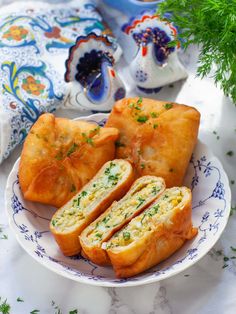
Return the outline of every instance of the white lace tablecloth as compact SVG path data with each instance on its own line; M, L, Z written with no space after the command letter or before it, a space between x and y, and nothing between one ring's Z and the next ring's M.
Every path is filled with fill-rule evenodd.
M9 313L15 314L40 313L47 314L84 313L99 314L114 313L127 314L131 313L144 314L148 313L205 314L236 314L236 262L234 248L236 248L236 239L235 235L236 223L236 109L231 100L225 97L220 90L216 88L210 79L201 80L195 77L197 50L194 47L181 57L188 70L189 76L187 80L165 88L156 96L157 98L184 103L194 106L201 112L202 118L201 122L200 139L209 146L221 161L229 177L232 190L232 213L225 231L216 245L200 262L183 272L169 279L149 285L129 288L107 288L97 287L76 283L51 272L35 261L20 247L8 225L7 218L5 211L4 192L8 175L21 150L20 146L0 167L0 305L0 314L2 309L1 304L7 299L6 303L11 306ZM120 64L120 74L125 78L129 77L125 63ZM62 110L57 115L75 117L76 113ZM128 95L135 95L132 84L128 84Z

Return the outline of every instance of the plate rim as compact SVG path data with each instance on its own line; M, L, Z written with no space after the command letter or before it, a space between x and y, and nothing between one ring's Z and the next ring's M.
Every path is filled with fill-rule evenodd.
M199 256L192 261L190 265L186 264L183 268L175 270L164 276L164 278L154 277L150 277L148 276L139 280L134 281L116 282L102 281L97 281L92 278L90 278L83 276L77 277L64 271L61 269L55 269L51 263L47 263L44 259L39 259L32 251L27 249L24 244L19 234L15 232L15 228L11 217L9 213L12 209L10 202L12 194L11 190L12 186L9 182L12 180L12 176L17 172L20 159L20 156L15 162L8 176L4 195L5 211L8 219L8 223L17 241L27 254L28 254L36 261L41 265L61 276L72 280L76 282L88 284L93 286L108 287L128 287L139 286L161 281L167 279L176 275L182 272L196 264L200 260L212 249L221 236L226 227L229 219L230 213L230 207L231 206L226 206L226 213L225 219L222 224L223 224L222 230L218 233L216 238L212 242L212 244L207 252ZM198 139L197 143L204 147L212 157L214 157L218 164L221 168L223 177L224 177L224 181L228 184L223 186L228 196L227 201L230 205L232 200L230 185L228 176L220 160L215 156L210 148L204 143ZM82 120L85 118L87 120L101 117L103 119L109 115L105 113L96 113L86 116L81 116L74 119L75 120Z

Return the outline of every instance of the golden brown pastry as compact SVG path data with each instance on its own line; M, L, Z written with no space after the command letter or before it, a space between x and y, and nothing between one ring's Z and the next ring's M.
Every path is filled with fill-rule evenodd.
M115 232L120 229L134 217L140 213L164 191L165 187L165 183L163 179L155 176L143 176L135 181L130 189L124 197L117 202L113 202L111 206L82 232L80 236L80 242L85 256L95 263L101 265L107 265L111 263L105 251L102 247L103 242L108 241Z
M134 179L132 166L126 160L116 160L106 162L98 172L95 177L91 180L68 202L53 215L50 225L50 229L54 236L60 248L65 255L70 256L80 253L81 248L79 240L79 236L83 229L93 221L103 212L108 208L113 201L122 197L128 190Z
M128 99L122 99L115 104L106 124L107 127L116 127L120 132L120 137L117 143L116 158L125 158L131 162L135 168L137 176L148 175L156 175L164 178L167 187L178 186L182 185L184 176L197 140L200 117L199 111L189 106L143 98L132 98Z
M166 189L159 198L142 213L138 216L132 219L128 225L116 233L106 244L106 249L109 256L117 277L131 277L157 264L167 258L182 246L187 239L192 239L197 233L197 229L193 228L191 216L192 212L191 207L191 191L185 187L173 187L175 188Z
M36 123L34 124L25 141L21 157L19 171L19 178L20 184L24 197L28 200L35 201L59 207L64 204L93 177L103 164L109 160L114 159L115 150L114 143L118 136L118 130L114 128L100 128L95 124L82 121L76 121L63 118L55 118L54 115L48 113L40 116Z

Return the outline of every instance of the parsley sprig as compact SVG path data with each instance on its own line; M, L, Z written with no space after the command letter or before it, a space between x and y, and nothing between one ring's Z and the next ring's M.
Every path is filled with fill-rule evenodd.
M158 5L157 14L164 18L167 11L171 13L170 21L174 23L181 31L178 40L181 40L185 49L192 44L197 44L200 48L200 53L198 63L197 75L202 78L208 75L214 69L213 75L215 83L221 87L226 95L230 95L236 104L236 22L236 1L220 0L166 0ZM171 43L176 44L177 40Z

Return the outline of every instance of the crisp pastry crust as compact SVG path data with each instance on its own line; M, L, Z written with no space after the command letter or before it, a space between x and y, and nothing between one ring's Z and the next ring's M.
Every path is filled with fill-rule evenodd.
M106 124L106 127L115 127L120 131L120 135L116 151L116 157L127 159L133 164L136 171L136 176L149 175L156 175L164 178L167 187L177 186L181 186L194 148L197 140L200 118L200 114L195 108L178 104L144 98L131 98L120 100L115 104Z
M19 169L19 178L21 189L25 199L51 205L56 207L60 207L64 204L74 195L91 179L105 162L114 159L115 151L114 143L118 136L118 130L114 128L100 128L95 124L82 121L76 121L63 118L55 118L54 115L48 113L40 116L36 123L34 124L25 141L21 157Z
M64 255L69 256L75 255L79 253L81 249L81 246L79 240L79 236L84 229L102 213L108 208L113 201L122 197L127 191L133 182L134 178L132 167L128 161L118 159L105 163L103 166L98 172L95 177L91 180L68 202L54 214L50 223L50 229L56 241Z
M130 277L138 274L148 269L169 257L183 245L187 239L192 239L197 233L197 229L192 227L191 212L191 191L185 187L168 189L162 193L158 200L151 205L141 214L132 220L127 226L112 237L107 243L107 251L117 277ZM130 240L126 243L122 242L122 232L130 233ZM179 196L174 192L177 188L181 190L181 201L178 201ZM175 206L176 199L179 203ZM171 204L167 204L169 198ZM166 194L168 197L165 199Z
M81 233L80 238L80 242L83 251L83 255L90 259L93 262L100 265L109 265L110 261L106 252L102 247L103 243L109 240L114 233L120 229L134 217L144 210L149 205L165 190L165 183L162 178L153 176L143 176L135 181L125 196L117 202L118 201L113 202L111 206Z

